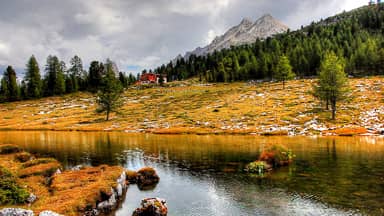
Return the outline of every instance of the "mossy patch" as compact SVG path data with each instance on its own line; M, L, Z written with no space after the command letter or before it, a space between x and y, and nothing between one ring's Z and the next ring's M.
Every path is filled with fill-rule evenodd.
M0 205L4 205L25 203L29 195L28 191L24 188L17 184L16 177L8 170L1 166L0 167Z

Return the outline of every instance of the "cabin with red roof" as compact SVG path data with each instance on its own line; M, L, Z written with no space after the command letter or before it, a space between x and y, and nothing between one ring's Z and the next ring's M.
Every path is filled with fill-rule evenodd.
M161 75L159 74L149 73L145 73L141 75L140 78L137 83L140 84L159 84L160 82L160 78L164 79L163 80L163 83L167 83L167 79L166 75L162 74Z

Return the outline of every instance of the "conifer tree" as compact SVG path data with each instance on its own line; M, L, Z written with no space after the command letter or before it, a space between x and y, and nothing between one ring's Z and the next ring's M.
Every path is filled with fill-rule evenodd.
M61 95L65 93L65 79L64 74L65 68L65 64L64 62L60 62L58 58L55 56L51 56L50 54L47 59L45 80L44 79L45 95L48 96L57 95Z
M2 81L1 82L2 86L1 91L4 96L6 101L15 101L20 99L20 89L18 85L17 84L17 79L15 70L11 67L13 66L8 66L6 70L3 75Z
M275 79L279 81L282 81L283 85L283 89L285 89L285 82L294 78L295 77L295 73L292 72L292 68L290 64L289 59L285 56L284 55L280 57L276 68Z
M25 92L26 93L25 97L28 98L40 98L42 95L42 82L40 73L40 69L37 61L35 57L32 55L28 61L27 66L26 64L27 70L26 68L25 83L26 87Z
M97 90L99 87L100 86L104 71L104 67L103 63L96 61L92 61L89 68L88 87L89 91L93 92L93 93L97 92Z
M110 113L118 110L123 104L123 102L121 96L123 92L123 89L120 82L116 77L116 71L114 71L114 67L112 62L109 59L105 65L105 77L104 75L101 81L101 85L97 95L97 102L99 106L98 107L96 111L102 113L100 112L105 112L106 114L106 122L107 120L108 122Z
M85 83L84 76L83 77L84 71L83 66L81 58L76 55L70 60L70 64L71 66L68 71L69 76L71 79L72 86L73 88L73 92L77 92L81 87L82 89L82 84L84 84Z
M332 120L335 120L336 116L337 102L345 100L349 91L348 83L348 79L346 74L344 70L345 66L345 61L337 56L334 52L326 52L324 59L321 63L319 77L317 84L314 85L314 96L325 102L330 103L332 112Z

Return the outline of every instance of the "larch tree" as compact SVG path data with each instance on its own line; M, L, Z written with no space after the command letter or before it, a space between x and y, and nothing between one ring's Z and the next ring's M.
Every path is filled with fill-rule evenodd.
M98 107L96 111L100 113L105 112L106 114L106 121L110 120L109 119L110 113L116 111L123 105L123 101L121 97L123 92L123 88L120 81L116 77L116 71L114 71L114 65L109 59L105 65L105 74L102 78L100 87L97 95L97 99Z
M274 78L279 81L282 81L283 85L283 89L285 89L285 82L292 79L296 76L294 72L292 71L292 67L289 60L287 56L283 55L284 56L280 56L278 63L276 67L276 72Z
M345 68L345 62L343 58L339 58L334 52L327 52L322 62L321 61L319 76L318 81L313 87L314 96L327 103L331 104L332 116L332 120L335 120L336 116L337 103L346 99L349 91L348 79L346 74L344 70Z

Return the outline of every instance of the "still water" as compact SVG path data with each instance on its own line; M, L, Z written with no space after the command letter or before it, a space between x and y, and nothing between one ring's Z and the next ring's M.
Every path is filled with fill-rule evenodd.
M337 138L327 137L266 137L244 136L221 136L213 135L207 136L185 135L170 136L164 135L112 133L52 132L44 131L42 132L0 132L0 142L18 144L29 151L44 156L52 156L60 160L67 169L77 164L92 165L107 164L114 165L118 164L130 169L136 170L144 166L151 166L156 169L161 179L156 188L148 191L139 191L136 185L129 186L127 195L119 210L115 213L117 216L130 215L139 204L142 198L151 197L160 197L167 200L170 216L193 215L233 215L237 216L256 215L384 215L384 138L360 137ZM293 150L296 156L295 161L291 166L275 170L269 177L261 179L243 172L244 166L257 158L263 146L269 144L283 144Z

